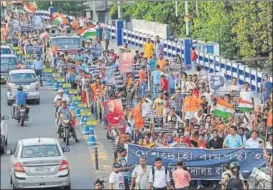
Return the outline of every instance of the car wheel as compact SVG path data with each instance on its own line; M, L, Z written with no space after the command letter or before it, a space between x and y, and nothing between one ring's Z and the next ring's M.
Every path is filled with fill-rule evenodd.
M39 105L40 103L40 99L38 99L37 101L36 99L36 104L38 104Z
M8 143L8 138L5 138L5 145L9 144Z
M71 190L71 184L67 185L69 186L65 186L64 185L63 190Z
M12 105L12 102L7 100L7 105L10 106Z
M1 146L0 151L1 154L4 154L5 152L5 144L4 142Z

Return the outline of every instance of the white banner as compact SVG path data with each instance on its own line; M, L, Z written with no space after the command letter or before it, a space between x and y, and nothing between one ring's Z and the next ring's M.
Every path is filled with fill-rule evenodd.
M132 19L132 30L135 31L136 31L151 35L152 36L158 36L163 39L167 39L168 37L168 26L167 24L163 24L155 22L151 22L143 20Z

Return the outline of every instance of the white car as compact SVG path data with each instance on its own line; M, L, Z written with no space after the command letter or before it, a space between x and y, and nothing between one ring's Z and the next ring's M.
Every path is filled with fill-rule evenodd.
M40 99L39 84L37 77L34 70L32 69L20 69L18 70L13 70L9 72L9 75L7 81L7 96L6 94L7 99L7 103L8 105L12 105L15 101L15 97L17 90L18 86L23 86L24 90L28 95L27 96L27 100L30 101L34 101L38 104L40 103Z
M9 163L9 168L10 182L14 190L15 189L25 189L50 188L54 187L57 188L62 187L67 190L71 190L71 181L69 165L67 158L64 156L63 152L69 152L71 148L67 147L61 148L61 147L57 139L51 138L31 138L27 139L19 140L15 146L14 151L8 149L7 154L11 155Z
M7 122L6 124L5 120L8 120L8 116L0 116L1 127L0 130L0 152L1 154L5 153L5 148L8 143L8 135Z

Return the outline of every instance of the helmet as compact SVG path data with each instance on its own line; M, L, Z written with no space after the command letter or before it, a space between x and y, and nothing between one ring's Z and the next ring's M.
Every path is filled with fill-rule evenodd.
M64 90L63 89L59 89L58 92L59 93L64 93Z
M21 90L23 90L23 86L18 86L17 90L23 91Z
M236 167L240 168L240 166L238 162L232 162L231 164L230 162L230 167L229 167L231 170Z

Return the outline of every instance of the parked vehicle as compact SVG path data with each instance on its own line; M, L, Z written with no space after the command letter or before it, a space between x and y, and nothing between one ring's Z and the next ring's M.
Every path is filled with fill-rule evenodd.
M8 143L8 134L7 123L4 121L9 119L9 117L7 116L2 116L0 113L0 120L1 124L0 133L0 152L1 154L5 153L5 149Z
M0 69L1 75L1 84L4 83L6 83L8 78L9 72L16 69L17 67L17 60L15 55L11 54L3 54L1 53ZM1 51L2 53L2 50Z
M9 170L10 178L10 182L14 190L15 189L24 189L29 188L33 189L42 188L57 188L62 187L67 190L71 190L71 181L69 165L67 158L64 156L63 152L69 152L71 148L67 147L61 147L57 139L51 138L31 138L27 139L19 140L16 145L13 151L8 149L7 154L11 155L9 163L10 168Z
M28 95L27 99L29 100L27 101L33 101L38 104L40 103L40 96L39 87L39 83L36 76L35 71L31 69L22 69L18 70L14 70L9 72L9 74L7 82L7 93L6 95L7 99L7 103L8 105L12 105L15 101L15 95L17 91L18 86L23 86L24 90Z

